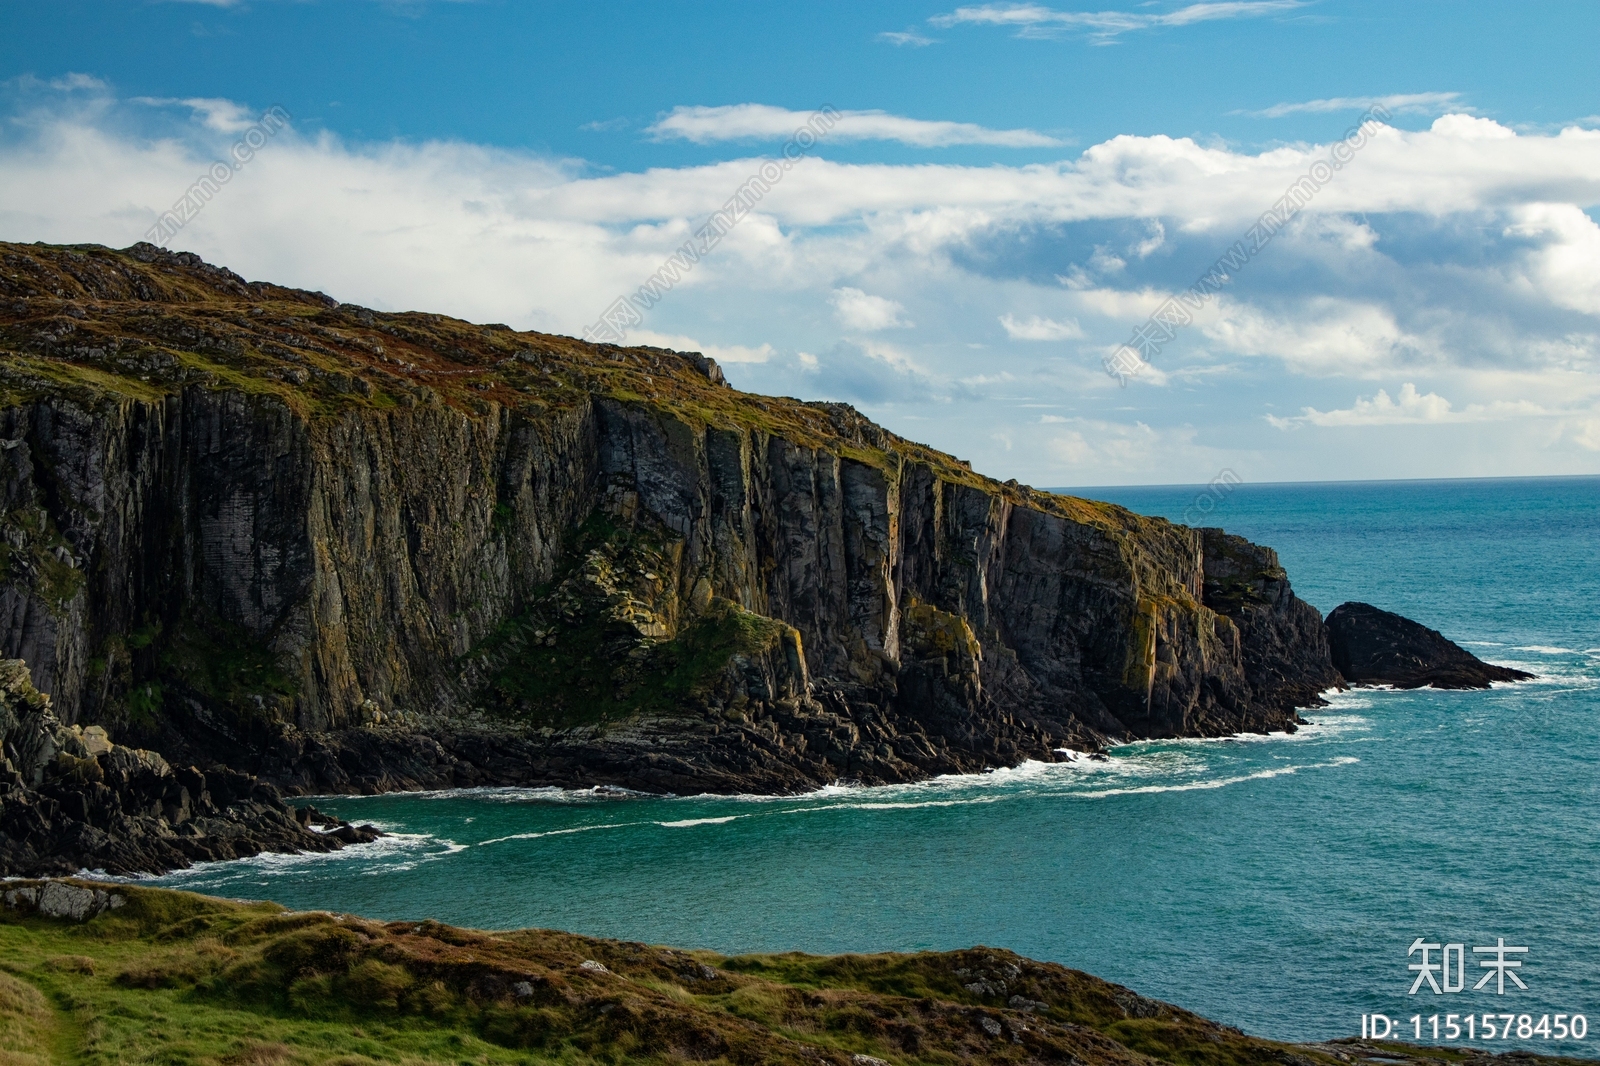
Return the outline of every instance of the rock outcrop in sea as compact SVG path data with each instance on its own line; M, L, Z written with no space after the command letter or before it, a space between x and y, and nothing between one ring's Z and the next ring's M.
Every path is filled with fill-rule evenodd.
M0 653L25 660L66 726L99 726L178 765L225 766L300 793L491 784L619 785L656 791L786 792L846 780L877 784L1041 759L1118 740L1290 729L1320 690L1339 685L1318 611L1296 597L1271 548L976 474L966 463L892 434L845 406L737 393L701 354L608 346L419 313L386 314L242 277L159 247L0 245Z
M1512 668L1486 663L1431 628L1366 603L1348 602L1331 611L1326 621L1333 664L1350 684L1378 684L1407 689L1429 686L1440 689L1485 689L1495 682L1527 680L1535 675Z

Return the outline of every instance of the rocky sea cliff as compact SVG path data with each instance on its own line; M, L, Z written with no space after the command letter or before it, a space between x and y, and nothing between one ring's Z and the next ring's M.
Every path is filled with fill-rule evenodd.
M893 435L846 406L740 393L700 354L602 345L419 313L387 314L240 277L183 252L0 244L0 655L23 662L64 730L98 727L123 750L149 750L177 775L167 832L200 827L197 800L216 772L249 776L230 798L499 784L612 785L657 792L791 792L845 780L873 785L1045 759L1123 739L1294 730L1297 710L1340 683L1320 613L1296 597L1273 551L1217 529L1190 529L1113 506L982 478L964 462ZM76 772L57 757L38 767L8 747L8 820L47 782ZM206 768L203 788L169 767ZM75 821L98 827L92 804Z

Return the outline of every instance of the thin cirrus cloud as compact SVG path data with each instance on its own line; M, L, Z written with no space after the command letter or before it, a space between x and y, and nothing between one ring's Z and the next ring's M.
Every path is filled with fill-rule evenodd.
M913 30L905 31L886 31L878 34L876 39L901 47L924 47L937 43L935 40Z
M223 98L177 98L135 97L130 102L153 107L179 106L188 108L208 129L222 133L236 133L248 128L259 118L257 114L234 102Z
M1007 312L998 319L1010 339L1017 340L1046 341L1078 339L1085 335L1075 318L1059 321L1035 315L1024 319L1019 319Z
M1063 141L1029 129L999 130L964 122L919 120L876 110L834 111L835 122L825 135L828 140L865 141L892 141L916 147L940 147L968 145L1015 148L1059 147ZM722 106L679 106L659 119L645 131L658 140L680 139L699 144L736 140L773 140L791 137L812 115L775 106L748 103Z
M1337 97L1290 103L1280 103L1261 110L1236 110L1229 113L1266 118L1276 118L1294 114L1313 113L1331 113L1345 111L1361 111L1380 106L1392 113L1439 114L1446 112L1465 113L1473 109L1459 102L1460 92L1425 92L1424 93Z
M1282 13L1306 6L1305 0L1224 0L1191 4L1171 12L1149 14L1114 11L1081 12L1056 10L1037 4L989 4L961 7L950 13L932 17L929 23L944 28L962 24L998 25L1016 28L1018 37L1056 37L1076 32L1086 34L1097 43L1112 44L1120 35L1137 31L1190 25L1202 22L1261 17Z

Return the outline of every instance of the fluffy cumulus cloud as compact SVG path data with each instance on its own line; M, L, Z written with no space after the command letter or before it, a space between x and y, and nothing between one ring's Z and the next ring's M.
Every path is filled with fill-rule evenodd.
M655 134L734 145L715 162L630 173L597 172L578 162L455 142L353 142L283 128L214 189L198 185L258 112L232 100L122 100L92 77L14 85L0 141L0 234L8 239L131 245L180 200L200 196L192 218L166 242L241 271L381 308L418 308L578 335L618 299L655 285L632 342L702 350L726 363L739 386L857 403L895 428L1037 485L1208 479L1227 466L1246 480L1594 471L1600 439L1600 132L1582 127L1533 136L1457 111L1416 132L1381 125L1334 169L1329 145L1291 145L1253 152L1166 136L1119 136L1044 164L843 163L828 157L826 140L800 161L782 166L775 145L736 144L739 138L773 139L806 117L778 109L676 109ZM1190 319L1122 389L1101 364L1140 324L1210 271L1293 186L1303 204L1186 313ZM856 136L920 136L905 118L857 111ZM1024 26L1046 9L982 8L956 19ZM1186 19L1269 15L1261 5L1194 5ZM714 248L704 247L704 224L733 201L743 205Z
M1372 398L1357 398L1350 408L1323 412L1307 406L1299 417L1285 418L1268 415L1268 422L1281 429L1288 429L1298 425L1332 426L1365 426L1497 420L1523 415L1540 415L1546 412L1536 404L1524 401L1469 405L1458 412L1448 400L1434 392L1420 393L1414 384L1408 382L1401 387L1396 398L1391 398L1386 390L1380 388Z
M832 292L830 299L838 319L847 329L870 332L887 329L908 327L915 324L902 319L904 309L901 304L886 298L868 294L859 289L851 287L841 287Z

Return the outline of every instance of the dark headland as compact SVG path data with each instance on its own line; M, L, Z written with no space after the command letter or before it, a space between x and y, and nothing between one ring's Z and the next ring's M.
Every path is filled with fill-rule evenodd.
M1340 672L1320 613L1296 597L1274 551L1218 529L1190 529L1111 505L989 480L962 461L884 431L848 406L740 393L700 354L602 345L421 313L385 313L262 282L159 248L0 244L0 657L0 875L154 871L270 850L328 849L372 835L288 804L284 796L487 785L621 786L650 792L792 793L842 781L873 785L1049 759L1130 739L1292 730L1325 689L1369 678Z
M95 1060L249 1064L414 1062L1049 1063L1094 1066L1463 1062L1461 1053L1349 1042L1292 1046L1258 1039L1084 974L992 949L910 955L730 957L542 932L478 933L427 922L386 923L104 883L15 877L158 871L271 851L331 850L375 837L285 797L479 785L615 785L653 792L794 793L841 781L871 785L981 770L1136 739L1293 730L1325 689L1378 679L1363 664L1389 657L1448 666L1420 683L1460 680L1460 648L1403 619L1333 630L1294 593L1274 551L1216 529L1190 529L1110 505L985 479L962 461L893 435L846 406L738 393L701 354L601 345L420 313L387 314L260 282L160 249L0 245L0 876L0 1062Z

